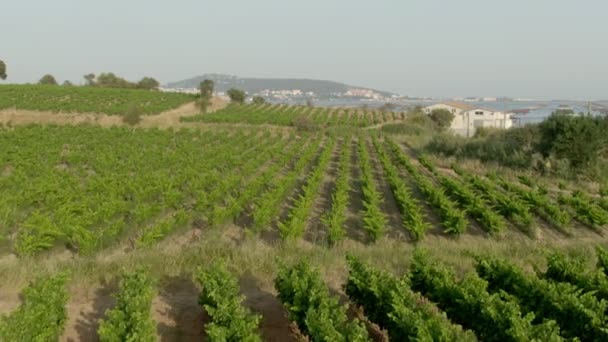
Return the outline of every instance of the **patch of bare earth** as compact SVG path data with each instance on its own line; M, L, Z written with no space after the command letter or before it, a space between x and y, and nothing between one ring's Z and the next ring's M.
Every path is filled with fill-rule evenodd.
M83 124L98 125L102 127L122 126L126 125L121 116L95 113L61 113L46 111L36 111L16 109L6 109L0 111L0 124L21 125L38 124L76 125ZM151 128L187 127L192 125L180 122L180 118L195 115L200 113L194 102L190 102L179 107L156 115L152 115L142 116L142 120L138 127ZM208 111L215 111L224 108L228 103L220 98L214 98Z

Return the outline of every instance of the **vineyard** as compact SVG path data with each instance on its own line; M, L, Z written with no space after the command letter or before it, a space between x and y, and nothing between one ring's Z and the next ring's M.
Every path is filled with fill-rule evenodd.
M607 193L602 187L598 192L554 186L551 179L445 163L412 149L395 135L385 136L372 126L403 120L405 114L356 109L334 109L263 104L259 105L231 105L219 111L185 118L192 126L168 129L120 127L33 125L0 127L0 272L0 305L12 293L19 299L0 309L0 341L50 341L94 338L105 341L205 340L214 341L276 341L304 339L311 341L603 341L608 340L608 253L604 235L608 225ZM103 304L87 316L77 303L80 286L103 286ZM29 109L66 111L78 102L51 109L32 91L28 100L41 107ZM191 335L164 335L171 325L191 325ZM114 103L104 111L119 113L131 94L127 91ZM100 109L103 96L91 95L83 87L79 95ZM153 113L182 104L175 97L148 113ZM315 125L315 129L301 130L298 126L303 117Z
M382 112L370 110L362 110L354 108L331 108L261 104L250 104L244 105L232 104L221 110L211 113L182 118L186 122L199 122L240 124L292 126L311 124L324 127L335 126L366 127L405 119L405 113L387 112Z
M157 114L180 106L186 103L194 101L194 96L176 93L163 93L155 91L132 89L102 88L67 86L21 85L0 85L0 110L13 108L19 110L27 110L69 113L99 113L111 115L122 115L133 108L137 108L144 114Z
M599 265L596 269L581 268L581 261L560 253L551 254L546 271L535 274L524 270L505 260L490 256L476 256L474 270L459 277L453 268L429 257L425 251L416 251L407 271L400 276L377 268L352 256L347 257L348 277L342 287L347 299L342 304L337 295L332 294L317 270L304 260L292 265L279 264L274 283L280 301L296 335L311 341L367 341L380 340L407 341L571 341L604 341L608 338L606 310L608 303L605 299L607 270L601 266L606 250L598 249ZM236 276L221 263L194 275L200 289L199 301L208 315L208 321L200 323L209 341L261 341L260 322L264 317L251 311L243 304L244 296L240 295ZM0 338L9 341L49 341L57 339L65 325L66 315L64 307L68 297L65 291L65 276L39 279L24 291L24 304L9 315L0 317ZM157 341L149 309L156 286L148 274L141 269L123 276L115 305L99 323L98 333L100 341Z

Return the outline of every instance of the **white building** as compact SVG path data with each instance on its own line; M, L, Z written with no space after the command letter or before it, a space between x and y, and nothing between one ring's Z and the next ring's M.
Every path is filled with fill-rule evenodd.
M436 109L445 109L450 111L454 116L450 129L457 134L469 137L473 137L478 127L506 129L513 127L512 113L506 113L489 109L476 107L469 104L457 102L443 102L422 108L425 113L429 114Z

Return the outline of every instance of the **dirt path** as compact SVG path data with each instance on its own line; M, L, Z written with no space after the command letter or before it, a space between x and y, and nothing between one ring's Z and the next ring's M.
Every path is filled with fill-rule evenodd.
M36 111L24 110L6 109L0 111L0 124L11 125L44 124L72 125L87 124L98 125L103 127L122 126L126 125L123 121L121 116L95 113L57 113L46 111ZM196 115L199 111L194 102L190 102L177 108L155 115L142 116L142 121L137 127L149 128L158 127L158 128L181 127L191 126L191 124L181 123L179 118ZM223 100L218 98L214 98L209 111L215 111L223 108L228 104Z

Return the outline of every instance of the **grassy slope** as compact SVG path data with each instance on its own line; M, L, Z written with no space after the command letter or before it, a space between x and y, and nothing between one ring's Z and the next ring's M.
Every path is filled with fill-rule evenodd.
M180 106L194 100L193 96L185 94L173 93L164 93L153 91L134 89L101 88L72 86L16 85L0 85L0 109L16 108L14 109L72 113L100 113L112 115L121 115L134 106L139 108L143 114L157 114Z

